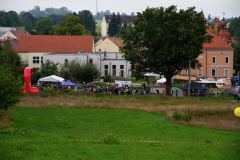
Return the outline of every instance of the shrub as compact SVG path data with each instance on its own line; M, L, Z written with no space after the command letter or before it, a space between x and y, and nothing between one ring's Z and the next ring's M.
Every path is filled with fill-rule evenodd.
M56 89L48 88L44 88L43 91L40 92L40 96L43 97L56 96L58 95L58 91L54 90Z
M100 73L97 68L94 64L86 63L88 64L82 64L77 61L72 61L68 64L66 64L61 67L60 75L66 79L70 79L76 82L83 82L88 83L93 81L93 80L98 78Z
M192 119L192 115L191 114L189 111L180 110L176 110L173 112L173 116L174 120L180 120L187 121L187 122L191 120Z
M103 137L103 142L106 144L119 144L120 142L120 141L117 135L115 135L112 133L106 133Z

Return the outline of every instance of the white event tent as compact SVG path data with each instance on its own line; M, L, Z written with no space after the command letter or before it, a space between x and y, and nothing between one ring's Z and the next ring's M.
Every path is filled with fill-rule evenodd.
M40 83L45 82L54 82L58 83L58 82L62 83L64 80L64 78L56 76L57 75L53 75L45 77L44 77L38 80L38 87Z

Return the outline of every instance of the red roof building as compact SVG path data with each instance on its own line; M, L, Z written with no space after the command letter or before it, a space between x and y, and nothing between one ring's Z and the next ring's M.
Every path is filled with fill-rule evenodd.
M204 43L203 48L203 53L199 55L200 56L196 59L199 61L200 65L195 69L191 70L191 75L195 77L201 77L217 79L222 78L231 78L233 75L233 49L231 45L231 38L230 34L226 29L226 23L224 20L220 23L219 19L216 18L214 21L214 27L212 28L209 27L206 32L213 37L211 42L209 43ZM183 71L182 70L181 75L188 75L187 71Z
M230 39L231 37L229 32L225 30L221 30L217 33L214 33L214 30L210 28L208 28L207 31L207 33L213 37L211 42L209 43L205 43L203 47L205 49L232 49L231 43Z
M84 52L88 52L90 53L94 51L94 37L92 36L74 36L44 35L22 35L24 36L20 36L18 45L16 49L18 53L32 53L36 52L57 53L69 53Z

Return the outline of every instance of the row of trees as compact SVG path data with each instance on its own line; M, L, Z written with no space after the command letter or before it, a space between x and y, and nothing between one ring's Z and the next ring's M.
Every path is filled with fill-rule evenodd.
M61 35L75 35L90 34L95 35L96 33L95 31L96 27L95 22L92 15L90 11L84 10L76 14L76 13L69 15L65 16L63 20L52 30L54 30L54 34Z
M44 77L51 75L58 75L68 80L71 80L77 82L83 83L83 82L87 83L91 82L95 79L99 78L100 73L96 66L92 64L89 63L85 64L80 64L80 63L76 61L72 61L61 66L57 66L60 64L56 64L50 61L46 61L46 62L42 64L41 70L42 71L33 73L33 80L35 84L39 78Z
M45 10L41 10L39 6L35 6L32 10L28 11L35 17L47 17L51 15L59 15L64 16L71 13L71 11L69 11L66 7L56 8L45 8Z
M122 27L122 23L121 16L118 12L117 16L114 12L112 15L112 16L111 20L109 24L108 35L111 36L119 36L120 34L121 29Z
M51 34L75 35L86 34L90 34L95 35L96 33L95 31L96 27L94 18L91 12L87 10L83 10L78 13L79 14L75 13L69 14L65 16L61 15L51 15L43 17L35 17L29 12L21 12L20 15L13 11L6 12L2 11L0 13L0 26L7 27L18 27L23 26L26 30L32 34L48 35ZM76 31L79 30L81 31Z

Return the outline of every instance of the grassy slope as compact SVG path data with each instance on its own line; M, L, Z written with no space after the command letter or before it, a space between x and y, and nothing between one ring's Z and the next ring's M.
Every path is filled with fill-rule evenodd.
M15 159L38 160L42 159L46 160L77 159L94 159L101 160L114 159L118 160L123 159L139 160L144 159L165 159L169 160L174 159L204 160L208 159L225 160L238 159L240 150L240 132L221 131L203 128L191 127L174 124L166 120L158 113L151 113L123 110L97 109L58 108L14 108L12 111L13 116L12 127L23 129L25 133L24 135L12 135L0 134L0 159ZM125 139L133 141L131 142L123 142L118 145L109 145L99 142L95 143L91 142L82 142L79 140L94 139L100 139L106 133L113 133L118 135L120 139ZM134 142L136 140L158 140L163 143L144 143Z

